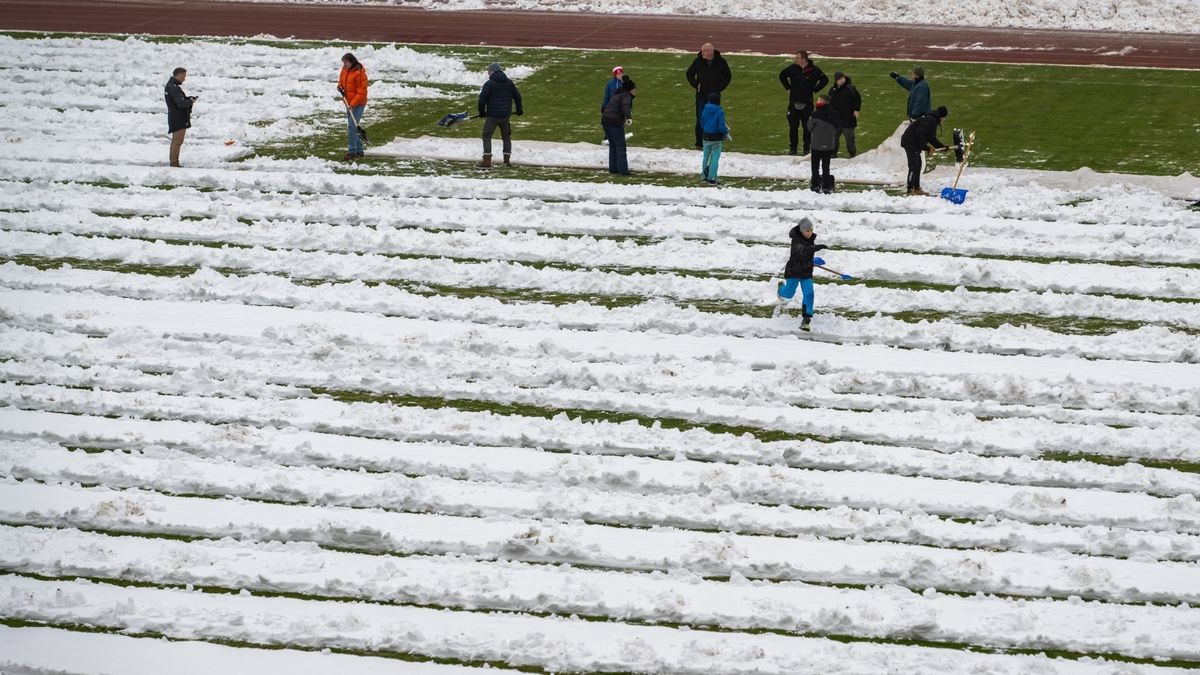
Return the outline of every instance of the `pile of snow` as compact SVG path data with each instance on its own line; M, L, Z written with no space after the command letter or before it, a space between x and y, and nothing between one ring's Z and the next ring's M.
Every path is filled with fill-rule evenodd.
M987 0L932 0L924 2L901 0L848 0L844 2L802 3L786 0L737 0L715 3L698 3L693 0L496 0L299 0L306 2L373 4L399 4L438 10L544 10L574 12L629 14L658 14L774 20L848 23L929 24L960 26L1185 33L1200 33L1199 8L1194 0L1143 0L1137 1L1091 0L1031 0L1024 2L994 2Z

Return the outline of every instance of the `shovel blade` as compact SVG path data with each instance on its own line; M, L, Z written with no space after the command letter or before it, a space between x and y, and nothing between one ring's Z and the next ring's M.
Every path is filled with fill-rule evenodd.
M451 127L465 119L469 113L466 112L454 114L456 113L447 114L436 123L440 126L447 127Z
M955 204L961 204L965 202L968 190L947 187L942 189L941 194L941 198L945 199Z

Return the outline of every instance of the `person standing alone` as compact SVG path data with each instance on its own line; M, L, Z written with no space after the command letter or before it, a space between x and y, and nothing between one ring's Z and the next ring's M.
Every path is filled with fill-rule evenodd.
M726 61L711 43L705 43L686 72L687 81L695 92L695 103L696 123L694 128L696 149L703 149L703 132L701 126L701 116L711 94L719 94L727 88L732 78L731 71Z
M627 75L622 78L622 86L614 93L602 112L601 122L609 147L609 172L614 174L629 175L624 127L632 124L631 114L636 85Z
M834 73L834 85L829 92L829 99L838 121L838 143L844 136L848 155L852 158L856 156L856 147L855 132L861 108L861 96L852 83L850 78L840 71Z
M479 168L492 168L492 138L497 127L501 130L504 166L511 166L511 153L512 149L510 117L514 114L519 116L523 114L523 108L521 96L514 83L507 77L499 63L493 62L488 67L489 79L482 87L478 100L478 116L485 118L482 134L483 146L483 156Z
M797 154L798 131L802 126L803 146L802 156L809 154L811 142L811 134L808 128L808 121L813 111L813 96L828 84L828 77L810 59L807 51L802 50L795 53L794 63L784 68L778 76L782 85L789 93L789 101L787 111L787 117L789 128L789 155Z
M366 106L368 85L366 70L352 53L346 53L341 60L342 66L339 76L338 91L347 107L348 147L344 160L349 161L363 156L362 138L358 135L358 126Z
M909 91L906 108L906 113L911 123L927 113L932 109L931 102L931 91L928 83L925 79L924 67L916 66L910 71L911 79L901 76L897 72L892 72L888 75L895 80L899 86Z
M179 67L174 69L172 76L165 85L165 98L168 115L168 132L171 137L169 156L170 167L180 167L179 157L182 145L185 139L186 131L190 126L190 116L197 96L187 96L183 91L180 85L185 81L187 72L185 68Z

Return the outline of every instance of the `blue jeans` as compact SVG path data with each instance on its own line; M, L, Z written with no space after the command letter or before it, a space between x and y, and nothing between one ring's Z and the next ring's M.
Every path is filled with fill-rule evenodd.
M815 300L813 282L811 278L802 279L794 278L787 278L778 293L780 298L788 300L792 299L796 292L798 285L802 291L802 300L804 305L803 312L804 316L811 317L814 313L815 305L814 307Z
M366 104L351 108L347 114L348 134L348 153L359 154L363 153L363 147L356 128L357 124L361 119Z
M605 124L602 125L609 148L609 164L608 169L610 173L623 174L629 173L625 135L623 126L616 126Z
M702 177L707 180L716 181L718 178L718 169L719 161L723 146L723 141L711 141L705 140L703 143L703 149L701 171Z

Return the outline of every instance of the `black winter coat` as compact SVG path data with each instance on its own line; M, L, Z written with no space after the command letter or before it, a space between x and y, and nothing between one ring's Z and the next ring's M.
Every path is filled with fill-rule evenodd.
M168 115L168 133L173 133L178 130L190 128L190 117L193 105L193 100L184 94L179 82L172 76L165 85L165 98Z
M861 110L861 96L847 75L845 79L845 84L840 86L836 85L830 89L829 94L831 104L839 121L839 126L846 128L853 128L857 126L857 119L853 113Z
M803 68L794 63L783 69L779 75L779 79L784 88L789 91L789 103L806 103L811 111L813 96L828 84L828 78L820 68L810 61L807 67Z
M730 84L732 77L727 61L722 57L719 51L714 50L713 58L711 62L705 60L699 53L686 72L687 81L699 96L707 97L708 94L722 92Z
M790 256L784 271L785 278L792 278L807 279L812 278L814 266L813 258L816 252L826 249L825 245L815 244L816 238L815 232L811 238L806 238L801 234L799 226L795 226L789 233L791 240Z
M503 71L496 71L491 74L481 90L478 101L478 113L480 117L507 118L514 114L514 105L516 115L523 115L523 109L521 96L515 85L506 75Z
M904 149L912 151L920 151L925 149L928 144L936 148L947 148L945 144L941 143L936 135L942 119L937 116L936 112L931 111L923 115L913 122L909 126L903 133L901 139L901 144Z
M602 113L601 120L601 125L618 126L623 126L626 120L631 119L631 114L634 95L627 90L621 88L612 97Z

